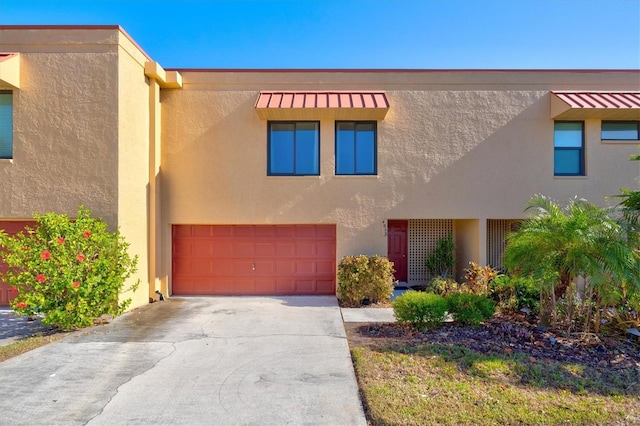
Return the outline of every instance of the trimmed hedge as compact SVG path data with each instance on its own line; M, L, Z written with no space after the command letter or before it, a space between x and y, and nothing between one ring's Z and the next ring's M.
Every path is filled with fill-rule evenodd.
M441 324L444 320L448 305L446 299L433 293L428 293L412 291L407 291L395 299L392 303L393 308L396 319L399 323L409 323L417 329L423 331Z
M341 301L353 305L360 305L365 298L373 304L382 300L389 300L393 292L393 263L389 261L386 257L375 255L370 256L362 255L357 256L345 256L340 262L338 266L338 296Z
M471 293L454 293L447 296L446 300L448 307L448 311L453 317L456 322L467 325L478 325L482 322L487 320L492 317L495 311L495 306L494 302L484 296Z

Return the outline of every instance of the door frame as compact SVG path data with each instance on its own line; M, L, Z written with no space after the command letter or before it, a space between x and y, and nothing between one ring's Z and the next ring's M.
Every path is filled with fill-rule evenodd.
M394 262L394 268L396 271L393 277L398 281L404 282L408 283L409 257L408 249L409 245L408 225L410 221L406 220L389 219L387 222L387 255L388 259ZM403 268L400 270L396 268L396 261L392 260L391 251L392 241L392 231L391 233L392 226L400 232L404 232L404 243L400 251L404 260L402 261L403 265L398 265Z

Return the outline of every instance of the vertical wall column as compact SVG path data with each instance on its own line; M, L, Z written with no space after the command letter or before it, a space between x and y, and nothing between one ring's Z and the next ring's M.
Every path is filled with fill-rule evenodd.
M161 244L162 239L160 226L161 222L160 189L161 138L161 118L160 95L160 84L154 79L149 79L149 109L150 113L149 122L149 214L148 230L149 234L149 298L158 298L154 291L158 290L167 295L165 279L163 284L161 278L161 255L162 251Z

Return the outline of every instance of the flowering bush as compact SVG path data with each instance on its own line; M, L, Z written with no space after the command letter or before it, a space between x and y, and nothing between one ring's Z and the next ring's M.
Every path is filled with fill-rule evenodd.
M1 280L17 289L18 295L11 303L12 308L19 314L28 316L43 315L43 322L66 330L91 325L95 319L103 315L120 315L132 300L119 300L125 281L136 271L137 257L131 257L126 253L129 246L118 232L112 233L107 231L107 225L99 219L90 217L90 211L81 206L74 221L65 215L50 213L35 216L36 226L11 237L0 230L0 257L9 267L8 271L0 276ZM129 290L135 291L139 283L137 281Z

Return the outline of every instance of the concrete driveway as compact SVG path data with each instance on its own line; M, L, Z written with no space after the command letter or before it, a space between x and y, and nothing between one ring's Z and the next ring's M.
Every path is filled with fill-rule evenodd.
M4 362L0 364L0 423L16 425L52 424L129 425L174 424L185 425L366 425L340 313L335 297L209 297L175 298L143 307L119 317L110 324L77 332L66 338Z

